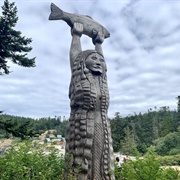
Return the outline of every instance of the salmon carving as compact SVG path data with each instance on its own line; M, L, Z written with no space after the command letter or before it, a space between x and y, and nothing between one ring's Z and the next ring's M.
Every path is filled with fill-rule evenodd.
M109 31L100 24L93 19L89 16L68 13L62 10L58 7L55 4L51 3L51 13L49 17L49 20L62 20L66 22L72 29L75 22L77 22L83 24L83 34L84 34L92 38L95 38L97 36L98 32L101 32L102 36L103 34L105 39L106 38L110 37L110 35Z

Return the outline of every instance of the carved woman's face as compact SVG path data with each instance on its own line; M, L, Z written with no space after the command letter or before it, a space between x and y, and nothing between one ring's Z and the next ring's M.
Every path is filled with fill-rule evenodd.
M100 54L96 53L91 53L93 54L90 54L87 58L85 62L87 68L91 70L92 72L101 74L104 70L105 66L105 62L104 59Z

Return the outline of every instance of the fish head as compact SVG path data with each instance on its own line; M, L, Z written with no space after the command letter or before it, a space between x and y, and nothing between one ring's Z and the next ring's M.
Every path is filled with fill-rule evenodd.
M109 38L110 37L110 33L107 29L103 29L106 30L104 32L104 36L105 38Z

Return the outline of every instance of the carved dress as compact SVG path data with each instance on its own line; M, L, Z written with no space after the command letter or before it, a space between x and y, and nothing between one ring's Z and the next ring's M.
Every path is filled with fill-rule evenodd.
M102 180L109 179L107 180L115 179L113 175L109 172L114 169L114 165L112 143L110 127L107 116L107 111L109 104L109 94L107 85L106 72L104 72L98 76L93 75L85 66L85 60L89 54L97 51L88 50L80 53L74 62L72 68L72 75L70 87L69 95L71 102L71 113L66 135L66 154L72 154L72 159L73 167L78 167L79 164L82 169L77 179L84 180ZM76 168L73 170L76 171Z

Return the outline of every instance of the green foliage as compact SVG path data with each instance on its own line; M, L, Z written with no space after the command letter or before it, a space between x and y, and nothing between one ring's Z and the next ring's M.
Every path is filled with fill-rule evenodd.
M169 151L169 155L175 155L180 154L180 146L176 146L178 147L172 149Z
M178 155L166 156L159 156L157 157L162 166L180 166L180 154L176 154Z
M176 111L170 111L168 107L163 107L158 110L155 106L155 110L150 109L147 113L141 114L141 113L128 116L124 117L120 117L120 113L116 113L114 118L110 120L112 134L114 151L116 152L120 151L126 154L130 154L132 155L134 151L132 153L132 147L136 147L137 150L142 154L146 153L148 147L155 144L154 143L157 138L158 139L157 141L166 136L171 136L170 134L178 131L179 123L179 119L178 112ZM158 145L159 149L159 151L163 151L168 148L168 151L164 152L164 155L169 154L175 154L179 153L178 149L180 149L177 145L177 141L173 141L170 143L169 141L168 147L164 148L162 145L162 143Z
M42 130L46 131L45 130L55 129L57 132L57 134L61 134L64 138L65 137L66 129L68 121L69 120L64 119L62 122L61 117L57 118L52 118L48 117L50 118L41 118L34 122L34 127L37 131Z
M129 129L131 128L127 127L124 129L125 135L123 141L121 142L121 146L120 150L122 154L137 156L139 154L137 150L135 139L133 131Z
M14 63L25 67L34 67L35 65L35 58L29 59L27 56L27 52L30 52L32 49L32 47L27 46L33 41L29 38L25 38L25 37L21 35L21 32L14 29L18 20L17 13L17 8L14 3L15 2L11 3L7 0L4 0L4 4L2 7L2 15L0 18L0 35L1 39L0 44L0 74L8 74L10 73L9 68L9 66L7 66L7 61L10 60Z
M178 130L179 122L178 117L178 112L174 111L170 111L168 108L164 107L159 110L150 110L146 113L142 114L141 113L130 116L125 117L121 117L120 113L116 113L114 118L110 119L111 129L113 141L113 147L115 152L121 151L121 153L137 156L139 153L143 154L147 152L147 148L152 145L156 145L156 151L161 155L174 155L180 153L180 148L179 144L180 140L180 135ZM64 117L62 121L60 117L50 118L44 118L36 119L20 117L13 116L2 114L0 114L0 119L7 122L10 118L13 121L17 121L17 123L13 125L13 130L18 130L21 125L27 121L31 121L31 128L25 128L33 131L34 135L43 133L43 132L51 129L55 129L57 133L65 137L65 134L68 121ZM0 127L0 137L9 136L9 134L4 131L2 127Z
M36 136L43 133L47 130L54 129L57 131L57 134L61 134L63 138L64 137L65 137L66 128L68 121L69 120L65 120L61 121L61 118L44 118L36 119L21 117L8 115L4 114L0 114L0 135L8 136L12 135L16 137L21 137L22 139L28 136L29 137Z
M156 152L160 155L172 155L179 154L180 152L180 128L178 132L176 132L170 133L165 136L155 140L154 143L156 147Z
M43 147L36 144L33 144L29 142L23 142L19 145L17 145L13 147L8 151L5 153L4 157L0 157L0 179L5 180L38 180L57 180L64 179L64 177L68 175L68 179L66 180L72 180L77 176L72 172L71 168L68 172L66 167L65 166L65 161L63 156L58 154L58 152L55 148L46 149Z
M36 134L33 130L32 126L33 126L31 122L29 121L24 121L20 123L19 124L17 120L0 120L0 128L6 131L6 133L12 134L12 135L16 137L20 137L21 139L25 139L27 137L31 137L35 135Z
M77 168L73 168L73 158L71 154L66 154L65 161L65 173L66 171L64 178L65 179L69 180L73 180L75 179L77 180L78 174L79 174L81 170L81 167L80 163L78 166L75 167ZM81 179L80 177L79 179Z
M50 154L49 155L45 155L44 150L39 147L34 147L32 146L28 143L23 143L19 146L16 146L12 148L7 152L6 152L5 156L0 158L0 179L7 180L11 179L13 180L17 179L21 180L32 179L32 180L39 179L45 180L46 179L58 179L63 175L64 171L63 167L64 163L64 162L63 158L58 156L57 151L53 150L48 150Z
M133 161L129 160L127 163L123 163L121 168L115 167L115 175L116 179L121 180L132 180L130 179L137 180L177 180L180 178L179 174L180 172L171 168L165 169L162 168L160 163L157 159L157 157L152 148L150 148L147 154L142 158L137 158L137 159Z
M161 174L162 174L160 178L160 180L179 180L180 176L179 174L180 172L177 170L172 168L168 168L164 170L163 170Z
M72 180L76 179L77 176L80 171L80 166L76 168L76 172L72 172L72 163L71 158L68 154L65 161L63 156L59 155L58 150L52 148L48 148L48 149L43 146L36 143L30 143L30 141L24 141L18 144L17 144L7 151L3 157L0 157L0 179L5 180L37 180L59 180L63 179ZM122 164L122 167L118 167L115 163L115 169L114 173L117 180L129 180L133 179L134 180L178 180L180 172L176 170L169 168L166 169L162 168L161 164L159 160L154 152L154 149L150 148L148 152L144 158L138 158L133 161L129 160L128 162Z
M122 180L122 167L120 167L116 164L118 163L115 163L114 168L114 175L116 180Z
M120 150L121 146L120 142L123 141L125 135L124 130L124 129L127 125L127 123L126 119L122 118L121 118L119 113L116 113L115 116L115 118L111 119L110 122L112 135L113 143L113 148L115 152L118 152Z

